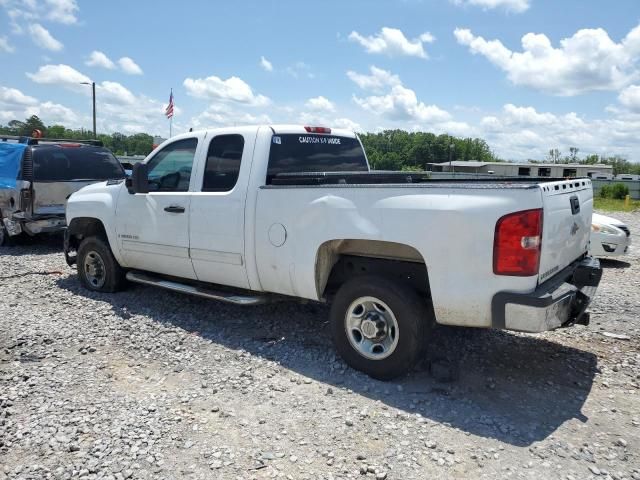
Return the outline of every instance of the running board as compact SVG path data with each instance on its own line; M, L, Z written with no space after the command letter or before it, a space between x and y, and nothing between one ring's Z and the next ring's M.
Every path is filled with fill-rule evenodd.
M212 290L207 288L180 283L140 272L130 271L126 275L126 279L132 282L155 286L177 292L219 301L245 306L263 304L269 301L268 296L254 295L241 295L233 293Z

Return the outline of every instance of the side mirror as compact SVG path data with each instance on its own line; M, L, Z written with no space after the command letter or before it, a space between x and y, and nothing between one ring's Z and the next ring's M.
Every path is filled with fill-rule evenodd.
M148 166L144 163L138 163L133 165L133 169L132 174L130 178L126 180L126 183L129 193L133 194L138 193L149 193L148 174Z

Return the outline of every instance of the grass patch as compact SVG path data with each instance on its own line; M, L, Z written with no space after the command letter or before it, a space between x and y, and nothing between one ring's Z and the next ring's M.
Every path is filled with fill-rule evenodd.
M640 201L636 200L630 200L629 207L625 207L624 200L614 199L608 198L604 198L597 196L594 199L594 208L605 211L618 211L631 212L640 209Z

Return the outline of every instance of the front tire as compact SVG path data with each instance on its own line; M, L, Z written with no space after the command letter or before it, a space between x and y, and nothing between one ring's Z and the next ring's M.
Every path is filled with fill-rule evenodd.
M432 321L426 301L413 289L403 284L375 276L364 276L350 279L338 290L331 308L330 317L333 339L337 350L348 365L380 380L390 380L408 372L419 360L424 348L427 333Z
M107 242L103 239L99 237L86 237L80 244L77 251L77 259L76 259L78 275L83 286L88 289L93 291L113 293L122 290L126 283L124 270L120 266L113 255Z

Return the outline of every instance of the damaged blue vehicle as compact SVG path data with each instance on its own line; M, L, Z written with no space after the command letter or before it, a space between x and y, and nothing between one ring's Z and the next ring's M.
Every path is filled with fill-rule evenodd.
M0 136L0 246L6 245L19 236L25 234L30 236L61 231L66 227L65 216L66 201L71 194L90 184L107 180L121 180L125 178L124 169L112 152L103 146L102 142L93 140L60 140L24 137Z

